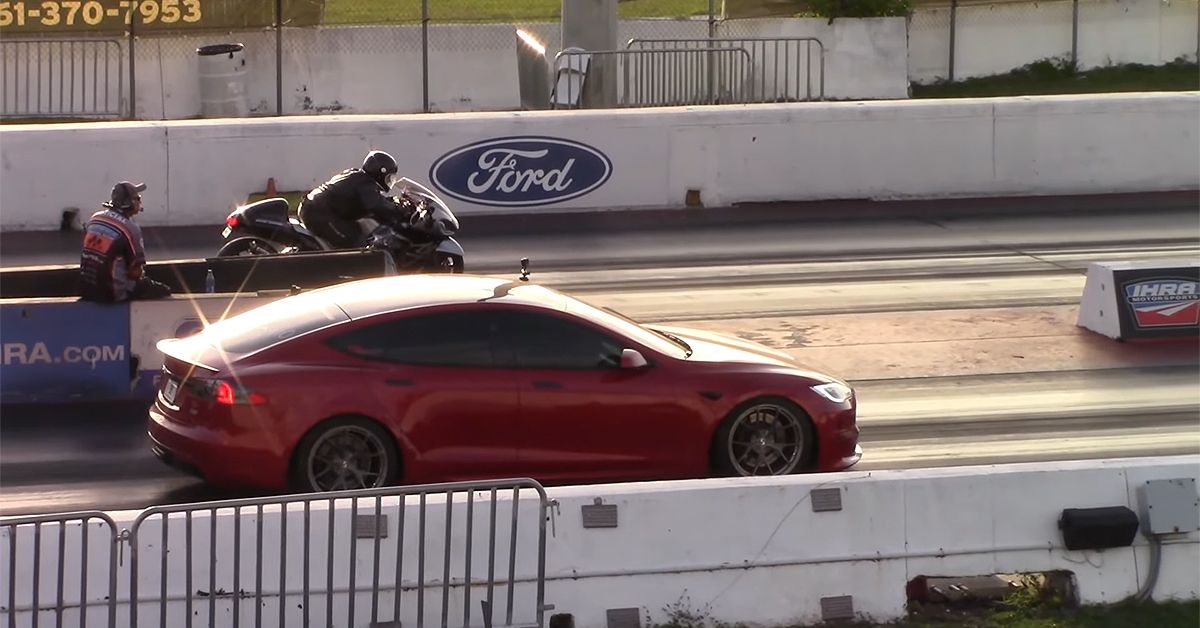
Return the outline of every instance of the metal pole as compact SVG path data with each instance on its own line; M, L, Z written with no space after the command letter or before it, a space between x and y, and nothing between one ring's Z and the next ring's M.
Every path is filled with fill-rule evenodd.
M140 0L134 0L130 20L129 40L128 44L130 77L129 90L129 119L136 119L136 94L135 25L137 21Z
M958 0L952 0L950 18L949 58L949 81L954 81L955 57L956 23L956 16Z
M428 4L429 0L422 0L422 77L423 99L423 112L430 113L429 100L429 61L428 57L429 49L428 38L429 8Z
M1072 46L1071 59L1073 72L1078 66L1078 59L1077 55L1078 41L1079 15L1079 0L1073 0L1072 15Z
M708 32L710 49L707 55L707 104L713 104L714 100L715 67L715 57L713 49L716 32L716 0L709 0L709 25Z
M282 99L283 84L282 77L282 29L283 15L282 0L276 0L275 12L276 18L275 23L276 45L276 78L277 116L283 116Z

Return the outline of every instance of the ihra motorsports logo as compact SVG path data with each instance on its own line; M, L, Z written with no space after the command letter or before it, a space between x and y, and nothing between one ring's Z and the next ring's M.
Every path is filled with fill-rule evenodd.
M1194 280L1170 278L1145 280L1123 286L1126 299L1133 313L1138 327L1170 327L1195 325L1200 324L1200 283Z

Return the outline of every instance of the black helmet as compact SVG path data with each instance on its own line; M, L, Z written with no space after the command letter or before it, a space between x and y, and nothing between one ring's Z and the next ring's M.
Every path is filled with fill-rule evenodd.
M391 177L398 172L398 165L395 159L389 154L383 151L374 150L369 152L364 160L361 168L385 191L390 189L392 184Z
M140 192L144 191L148 188L145 183L134 183L127 181L121 181L113 186L110 195L110 201L102 203L102 206L118 210L118 211L127 212L132 209L134 201L140 198Z

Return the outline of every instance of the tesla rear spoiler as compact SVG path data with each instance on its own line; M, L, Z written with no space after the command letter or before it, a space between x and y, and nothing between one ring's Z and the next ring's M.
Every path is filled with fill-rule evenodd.
M217 373L219 369L203 362L198 358L210 347L206 344L197 342L189 338L169 338L158 341L155 346L168 360L173 360L182 364L196 367Z

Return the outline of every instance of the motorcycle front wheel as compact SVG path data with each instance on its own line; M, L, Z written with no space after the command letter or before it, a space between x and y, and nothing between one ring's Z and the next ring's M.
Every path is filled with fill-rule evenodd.
M438 253L438 265L434 272L459 274L464 272L464 261L463 257L455 254L442 253Z
M241 237L230 241L223 246L217 253L217 257L268 255L278 254L279 250L277 246L265 239L254 237Z

